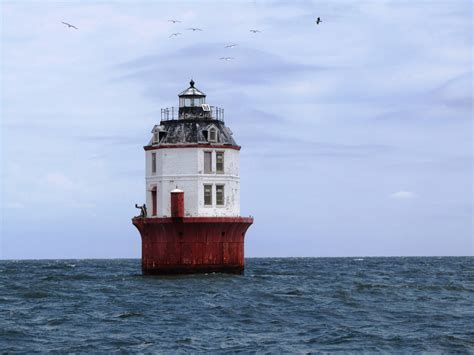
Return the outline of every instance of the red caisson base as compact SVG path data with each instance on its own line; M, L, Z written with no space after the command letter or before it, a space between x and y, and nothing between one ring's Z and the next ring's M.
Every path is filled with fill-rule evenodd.
M146 218L136 217L131 220L141 234L142 242L142 270L144 275L159 275L220 272L242 274L244 270L244 239L246 231L253 222L253 218L237 217L194 217L172 218Z

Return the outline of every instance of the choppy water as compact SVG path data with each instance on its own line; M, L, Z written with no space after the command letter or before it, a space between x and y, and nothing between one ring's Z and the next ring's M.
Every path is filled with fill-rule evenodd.
M233 351L304 352L322 350L387 351L474 351L474 258L313 258L247 259L245 276L216 274L173 277L141 277L139 260L60 260L38 261L0 261L0 351L164 351Z

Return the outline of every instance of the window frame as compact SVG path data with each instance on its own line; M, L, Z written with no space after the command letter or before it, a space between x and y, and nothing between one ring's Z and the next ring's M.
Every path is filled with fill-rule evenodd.
M225 152L223 151L216 151L216 173L219 174L224 174L225 170ZM219 155L222 156L221 169L219 169L219 161L218 157Z
M203 201L204 207L212 207L213 205L213 185L211 184L203 184ZM206 203L206 196L207 198L206 192L206 188L209 188L210 193L208 197L210 198L210 203Z
M208 133L208 141L210 142L214 142L214 143L218 141L218 132L217 128L213 126L214 127L209 128ZM214 138L212 138L212 133L214 133Z
M213 152L208 150L204 150L203 163L203 170L204 174L213 174ZM206 169L206 156L209 156L210 161L209 163L210 169L208 172Z
M216 206L219 207L225 207L225 184L216 184ZM222 203L219 203L218 197L218 193L220 186L222 189Z
M151 173L152 175L156 175L157 169L157 161L156 152L152 152L151 155Z

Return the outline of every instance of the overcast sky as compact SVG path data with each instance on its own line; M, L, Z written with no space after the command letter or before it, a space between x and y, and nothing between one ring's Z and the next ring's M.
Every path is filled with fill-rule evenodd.
M1 134L2 219L0 258L91 258L140 257L141 238L129 219L138 212L133 205L145 201L143 146L149 141L152 126L160 121L160 108L178 104L177 94L188 86L191 76L210 103L226 108L226 121L241 149L241 191L242 215L254 215L255 221L246 236L246 256L324 256L473 255L472 126L473 101L472 60L473 9L471 1L293 1L161 2L157 1L51 2L1 1ZM234 56L234 61L219 61L219 57ZM61 20L77 26L78 30L64 26ZM186 30L189 26L203 28L203 32ZM320 15L323 22L317 26L313 20ZM232 43L239 44L233 49L223 47ZM179 19L181 23L173 24L167 19ZM262 33L252 34L249 29L259 29ZM178 31L182 36L168 37Z

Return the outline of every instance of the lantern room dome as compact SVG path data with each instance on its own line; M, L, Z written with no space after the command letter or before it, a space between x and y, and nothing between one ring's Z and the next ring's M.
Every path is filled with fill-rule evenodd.
M178 95L180 97L206 97L206 95L202 92L196 88L194 86L195 83L192 79L190 82L190 87L185 90Z
M194 87L194 82L192 79L190 82L190 87L185 90L179 94L179 106L182 112L184 112L181 108L192 108L197 107L201 108L203 104L207 102L205 101L206 95L202 92Z

